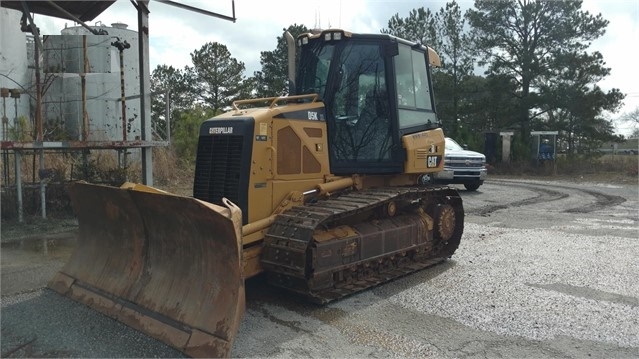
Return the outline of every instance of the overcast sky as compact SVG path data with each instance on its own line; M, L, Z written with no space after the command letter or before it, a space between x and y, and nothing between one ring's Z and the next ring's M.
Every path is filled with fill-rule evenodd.
M276 0L269 1L249 0L235 0L235 23L217 18L191 12L154 1L150 1L150 64L152 70L161 63L180 68L191 64L190 53L207 42L219 42L227 46L233 57L245 63L247 76L252 76L254 71L260 70L260 51L272 51L276 45L276 38L282 34L282 30L292 24L303 24L310 28L318 26L322 28L339 27L354 32L377 32L386 27L389 19L395 14L406 17L410 10L422 7L430 8L434 13L444 6L447 1L379 0L312 0L298 1ZM626 96L621 114L639 107L639 72L637 64L637 45L639 41L639 0L585 0L582 8L594 14L600 13L610 22L605 35L594 43L592 49L602 52L607 66L611 68L611 75L599 84L603 89L619 88ZM116 22L128 23L132 30L137 30L137 19L135 10L129 0L119 0L96 19L107 25ZM232 15L231 0L200 1L186 0L176 1L228 16ZM39 16L35 19L43 34L59 34L64 25L73 26L73 22ZM464 10L472 6L473 1L457 1ZM619 131L626 134L628 125L622 125Z

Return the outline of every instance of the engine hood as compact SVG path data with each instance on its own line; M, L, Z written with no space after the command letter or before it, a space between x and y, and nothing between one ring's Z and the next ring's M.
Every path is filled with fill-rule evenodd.
M473 151L469 150L448 150L448 148L445 152L445 157L459 157L476 158L480 158L484 159L485 157L484 155L478 152Z

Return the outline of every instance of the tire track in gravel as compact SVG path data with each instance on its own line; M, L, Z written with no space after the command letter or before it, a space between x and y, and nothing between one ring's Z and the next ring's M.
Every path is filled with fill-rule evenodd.
M555 201L569 197L568 193L546 188L550 187L561 190L569 190L581 192L595 198L595 202L590 204L564 210L561 212L572 213L589 213L618 205L625 202L625 198L596 191L587 189L551 184L541 184L500 180L494 180L490 182L509 186L523 188L530 190L538 194L533 197L504 204L487 205L476 209L469 210L468 213L483 216L487 216L496 211L503 209L533 205L542 202L548 202Z
M537 194L536 196L504 204L498 204L482 206L483 207L468 210L466 213L483 216L488 216L492 213L499 210L515 207L519 207L533 205L542 202L550 202L566 198L569 196L567 193L529 185L528 184L502 181L492 181L508 186L525 188L531 190Z
M563 212L574 213L588 213L592 212L609 207L615 206L625 202L627 200L622 197L613 195L609 195L599 192L591 190L581 189L576 189L582 192L586 193L592 196L596 199L595 203L591 206L585 207L578 207L566 210Z

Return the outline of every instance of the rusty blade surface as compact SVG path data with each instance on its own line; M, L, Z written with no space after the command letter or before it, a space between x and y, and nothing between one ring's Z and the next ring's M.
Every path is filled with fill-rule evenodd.
M228 357L244 312L244 283L242 274L241 241L241 211L229 202L229 208L213 205L192 198L79 183L75 183L68 189L80 225L78 246L67 264L49 283L49 287L162 341L191 356L206 357Z

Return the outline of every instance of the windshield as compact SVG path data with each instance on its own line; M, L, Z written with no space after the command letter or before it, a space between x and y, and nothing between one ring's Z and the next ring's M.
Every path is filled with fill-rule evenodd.
M464 149L456 142L450 138L445 138L445 150L448 151L463 151Z
M298 94L318 93L323 99L325 96L326 84L328 79L329 71L335 46L332 44L328 44L321 41L315 41L310 44L303 47L301 54L300 64L299 68L300 72L298 76L299 80Z

